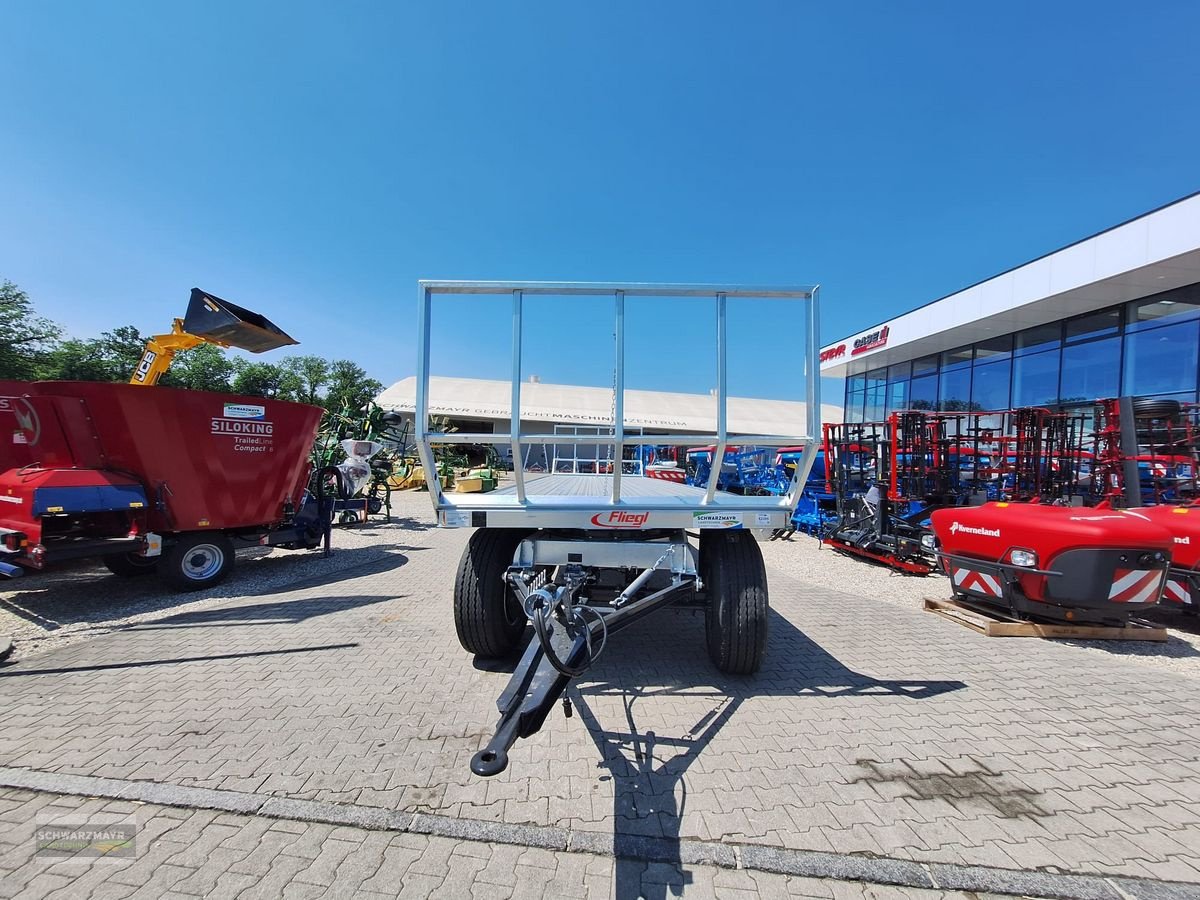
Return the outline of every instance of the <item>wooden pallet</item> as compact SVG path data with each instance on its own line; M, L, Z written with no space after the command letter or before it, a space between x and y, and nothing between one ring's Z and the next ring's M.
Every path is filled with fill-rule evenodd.
M1095 640L1130 640L1164 642L1169 638L1166 628L1135 620L1125 627L1090 625L1052 624L1013 619L1000 612L986 612L963 604L956 600L944 600L925 598L924 610L936 613L989 637L1034 637L1058 639Z

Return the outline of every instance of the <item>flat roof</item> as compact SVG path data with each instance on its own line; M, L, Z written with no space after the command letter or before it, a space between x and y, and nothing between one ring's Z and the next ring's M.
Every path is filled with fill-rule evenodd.
M942 351L1200 281L1200 191L1114 226L822 347L820 373L826 377L843 377Z
M521 386L521 416L523 420L599 426L612 422L612 388L525 382ZM716 397L710 395L625 389L624 417L627 426L696 433L714 430L716 422ZM511 381L497 380L430 376L429 413L457 418L509 420L511 405ZM805 402L735 397L728 397L728 431L741 434L804 434L807 430L806 406ZM413 375L384 390L375 401L384 409L405 412L414 412L417 380ZM822 422L837 422L842 420L842 404L822 404Z

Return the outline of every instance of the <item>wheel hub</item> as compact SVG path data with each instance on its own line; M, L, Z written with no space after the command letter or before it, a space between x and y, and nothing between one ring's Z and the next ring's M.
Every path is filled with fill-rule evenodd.
M204 544L195 546L183 561L183 571L187 577L196 580L200 580L211 577L218 572L223 562L223 552L213 544Z

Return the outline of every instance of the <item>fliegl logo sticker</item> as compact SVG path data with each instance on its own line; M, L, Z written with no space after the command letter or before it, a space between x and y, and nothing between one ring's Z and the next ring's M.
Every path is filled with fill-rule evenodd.
M641 529L649 519L649 512L629 512L621 510L616 510L607 514L601 513L594 515L590 520L593 525L603 528L626 529Z
M693 527L703 529L737 529L742 527L742 522L739 515L731 513L701 512L693 512Z

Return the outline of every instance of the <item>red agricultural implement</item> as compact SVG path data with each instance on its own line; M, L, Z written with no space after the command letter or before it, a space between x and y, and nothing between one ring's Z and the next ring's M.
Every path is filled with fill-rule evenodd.
M1071 448L1048 459L1057 476L1080 485L1091 507L1066 509L1037 504L990 503L974 509L942 510L931 515L941 561L959 598L1001 607L1013 615L1082 623L1123 624L1132 614L1149 608L1164 599L1195 613L1200 599L1200 511L1196 481L1196 408L1171 401L1122 398L1097 403L1094 451ZM1020 448L1005 452L1021 456Z
M914 574L928 574L938 566L926 525L933 510L977 505L989 499L1011 501L1062 501L1079 491L1079 462L1082 452L1082 418L1035 407L996 412L896 412L884 422L825 425L825 461L829 491L837 497L838 519L824 534L825 545Z
M263 317L194 288L186 320L176 320L173 334L152 339L131 384L72 382L0 383L0 574L12 577L74 558L99 556L116 575L136 575L157 571L180 589L193 590L215 584L230 572L238 543L312 549L328 538L330 504L308 495L309 456L323 411L318 407L257 397L153 387L177 350L207 342L257 352L296 342Z
M98 556L117 574L130 575L157 570L181 589L199 589L220 581L232 567L236 543L312 548L319 544L325 527L314 500L306 500L310 451L322 413L318 407L254 397L165 388L146 389L129 385L74 382L30 383L16 403L17 430L33 460L0 474L0 573L13 576L72 558Z
M1172 535L1139 511L996 502L977 507L934 511L930 520L940 545L940 555L956 597L1001 607L1018 618L1033 617L1078 623L1125 625L1130 615L1147 609L1159 602L1166 581L1173 545Z

